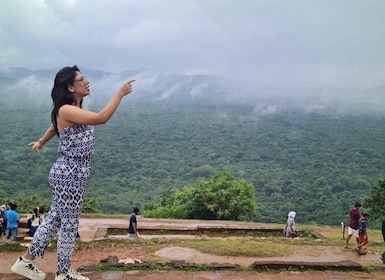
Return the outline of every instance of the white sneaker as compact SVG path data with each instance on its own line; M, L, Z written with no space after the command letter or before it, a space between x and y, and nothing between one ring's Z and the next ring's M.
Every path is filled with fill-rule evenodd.
M76 271L71 269L66 273L64 274L60 274L56 273L55 278L55 280L88 280L90 279L84 276L83 276Z
M40 270L38 268L34 260L28 261L30 262L26 262L21 258L23 257L19 257L17 261L15 263L11 268L11 270L15 273L23 276L31 280L45 280L46 276L46 274Z

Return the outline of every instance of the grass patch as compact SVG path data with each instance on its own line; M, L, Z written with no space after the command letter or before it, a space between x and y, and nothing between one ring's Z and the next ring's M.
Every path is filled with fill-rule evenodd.
M0 252L15 251L25 251L26 249L25 247L18 243L6 244L8 243L4 243L0 245Z
M212 229L184 230L166 229L140 229L140 233L143 235L188 235L208 237L241 237L245 236L267 238L275 237L278 238L282 238L283 234L281 229L267 229L263 230L253 229L221 229L214 228ZM127 228L108 228L106 237L113 235L127 235ZM315 239L314 235L309 231L299 231L298 234L301 237Z
M219 269L217 267L213 267L209 265L200 264L196 264L189 266L182 266L178 267L171 264L163 264L153 263L147 266L135 266L131 265L123 266L117 266L117 267L105 265L98 265L96 269L100 272L111 271L139 271L137 270L146 271L174 271L178 270L183 271L214 271ZM226 268L226 271L242 271L242 268Z
M222 256L245 257L275 257L286 256L291 250L293 245L306 244L297 239L295 243L287 239L278 240L275 238L270 240L248 239L192 239L172 239L154 238L152 239L107 239L98 241L86 242L78 242L75 249L77 250L98 249L109 248L130 249L134 246L147 254L153 254L160 249L173 246L193 248L203 253L212 254Z
M345 242L342 236L342 231L340 227L306 225L306 229L301 232L319 232L326 238L321 241L317 240L307 235L303 235L304 238L293 240L286 238L281 235L270 236L259 238L253 238L259 235L249 235L250 232L239 236L245 238L230 238L224 239L208 238L204 237L191 239L169 238L135 239L107 239L100 241L94 241L80 244L76 246L80 248L91 246L96 248L111 247L123 247L132 248L133 244L148 254L154 254L156 251L166 247L175 246L193 248L203 253L225 256L242 257L283 257L292 251L292 246L310 245L343 247ZM381 254L384 250L381 231L368 229L369 241L368 250ZM126 236L126 229L112 229L114 234L122 233ZM161 229L158 233L166 234L167 230ZM344 235L347 236L347 229ZM351 238L351 242L356 241ZM144 234L142 229L141 233Z
M13 242L11 243L1 243L0 246L0 252L15 251L25 251L26 249L26 248L23 243ZM52 251L56 250L57 246L57 239L54 239L48 246L46 250L48 251Z

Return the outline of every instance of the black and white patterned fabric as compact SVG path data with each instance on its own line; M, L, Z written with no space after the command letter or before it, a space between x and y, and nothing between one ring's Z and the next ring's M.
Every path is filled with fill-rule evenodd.
M58 270L66 272L70 269L72 256L78 231L79 220L82 209L84 191L90 172L90 160L94 150L94 126L86 125L75 125L59 131L59 148L58 150L61 155L53 165L49 173L49 182L52 192L53 197L51 206L47 216L37 230L26 252L37 257L43 257L47 247L55 235L59 232L57 245L58 255Z

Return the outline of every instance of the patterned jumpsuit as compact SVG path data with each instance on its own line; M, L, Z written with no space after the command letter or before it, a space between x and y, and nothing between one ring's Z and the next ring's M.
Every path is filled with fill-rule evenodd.
M59 131L59 146L58 151L61 155L53 165L49 173L49 181L53 197L51 206L47 216L37 230L27 250L27 253L39 257L43 257L47 247L59 230L57 246L58 262L58 269L63 272L67 272L71 266L71 261L77 235L80 216L82 209L84 191L90 172L90 158L94 151L94 126L86 125L75 125Z

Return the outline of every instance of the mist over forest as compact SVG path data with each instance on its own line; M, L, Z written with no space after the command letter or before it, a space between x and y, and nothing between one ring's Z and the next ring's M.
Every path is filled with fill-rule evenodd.
M122 82L132 79L136 79L134 86L135 92L124 102L134 105L138 103L161 105L211 105L215 106L237 104L254 106L254 112L261 115L285 112L295 112L346 115L382 115L385 102L385 83L373 88L356 89L352 87L346 87L324 84L295 84L267 82L263 84L247 80L242 80L216 75L185 75L170 73L159 73L144 69L126 71L118 73L110 73L92 69L80 69L91 83L91 96L87 97L86 105L91 109L99 109L113 95ZM20 105L20 99L28 100L30 106L51 106L50 94L57 69L30 70L26 68L14 67L0 73L0 84L2 97L7 99L6 104L10 107Z
M130 213L133 206L145 207L159 201L163 193L177 191L201 178L207 178L222 170L229 171L253 184L256 191L257 213L256 222L285 222L288 211L297 211L297 222L335 225L348 220L348 212L357 200L361 201L384 174L385 158L385 110L384 85L366 89L342 88L328 85L258 84L215 75L185 75L155 72L144 69L113 73L79 68L90 82L92 94L84 100L84 108L97 111L102 108L124 81L135 79L133 93L125 98L110 122L96 128L96 147L90 179L85 196L100 198L99 207L103 213ZM50 94L57 69L30 70L25 68L12 68L0 74L0 109L2 113L0 145L0 197L16 197L21 194L36 195L47 201L51 200L47 179L48 171L57 156L57 140L51 140L37 156L32 153L26 143L39 139L50 123L51 98Z

